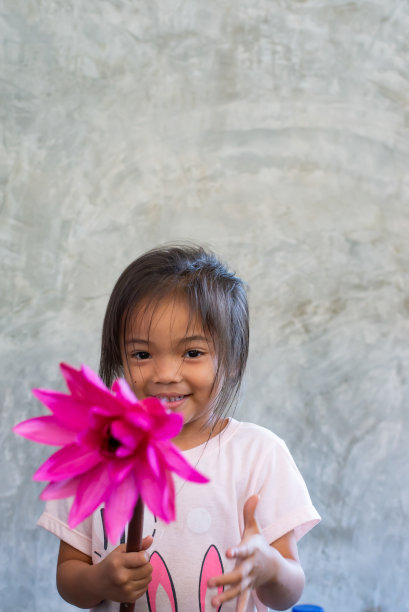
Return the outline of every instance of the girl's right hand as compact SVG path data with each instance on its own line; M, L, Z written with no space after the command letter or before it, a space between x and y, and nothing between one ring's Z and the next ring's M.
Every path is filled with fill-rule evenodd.
M149 561L149 555L145 551L153 542L152 536L147 536L142 543L142 551L135 553L127 553L125 544L119 546L98 563L93 564L91 557L74 548L65 542L61 540L57 570L57 587L60 594L66 601L80 608L91 608L95 607L104 600L131 603L135 601L145 593L151 580L152 567Z
M97 580L101 588L101 599L119 602L130 603L135 601L145 593L151 580L152 572L152 567L149 561L149 554L145 551L151 545L153 540L151 536L147 536L142 543L142 552L126 552L126 545L122 544L115 549L100 562L94 566L97 576Z

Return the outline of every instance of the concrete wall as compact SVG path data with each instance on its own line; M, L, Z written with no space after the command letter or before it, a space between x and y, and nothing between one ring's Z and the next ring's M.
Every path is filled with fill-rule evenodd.
M1 500L0 609L5 612L21 609L52 612L73 609L60 600L53 586L57 541L34 526L43 506L37 499L42 485L31 483L31 473L51 451L11 435L12 424L44 412L31 395L31 387L63 388L57 365L60 360L97 367L101 321L112 284L126 264L145 249L167 240L194 239L214 247L251 284L252 344L246 395L240 413L284 436L305 477L324 522L299 544L308 580L303 600L322 604L328 612L390 612L409 610L407 594L409 494L408 486L409 310L408 277L409 249L409 83L408 60L409 4L399 0L188 0L2 0L0 16L1 90L1 346Z

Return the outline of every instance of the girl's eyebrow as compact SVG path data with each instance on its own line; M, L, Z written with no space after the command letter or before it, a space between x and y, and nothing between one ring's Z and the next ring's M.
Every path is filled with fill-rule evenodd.
M180 340L180 344L188 342L202 341L207 343L210 341L209 340L206 336L200 335L193 335L191 336L185 337Z
M184 337L176 344L180 345L188 342L192 342L201 341L209 344L209 338L202 335L191 335L193 336ZM125 345L132 344L144 344L148 345L153 343L145 339L137 338L131 338L125 341Z

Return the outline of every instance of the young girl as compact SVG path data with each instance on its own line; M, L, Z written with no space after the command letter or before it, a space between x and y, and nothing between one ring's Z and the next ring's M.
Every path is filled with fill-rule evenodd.
M209 484L197 484L176 479L176 521L167 525L145 510L143 550L138 553L126 553L124 544L110 545L104 534L103 507L72 531L68 526L67 518L71 500L49 501L39 523L61 539L57 571L57 586L62 597L76 606L101 611L119 611L120 602L135 601L135 612L208 612L212 607L225 612L236 610L242 612L288 609L299 599L305 583L297 551L297 541L320 520L312 504L305 484L283 441L265 428L226 417L226 412L238 394L248 355L248 308L244 284L211 253L200 247L172 246L149 251L128 266L117 281L109 301L103 326L100 374L109 387L118 376L124 376L139 399L155 395L184 416L184 426L174 442L194 466L211 479Z

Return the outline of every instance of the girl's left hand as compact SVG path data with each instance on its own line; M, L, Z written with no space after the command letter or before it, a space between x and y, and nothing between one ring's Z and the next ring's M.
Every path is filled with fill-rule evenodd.
M236 612L244 612L248 602L251 590L269 581L273 580L276 575L280 554L274 547L270 546L262 534L254 514L259 500L258 495L253 495L246 502L243 509L244 523L243 535L239 545L229 549L226 553L226 557L237 559L234 570L229 573L209 579L208 584L209 588L224 586L226 590L212 598L212 604L216 609L224 602L237 598Z

